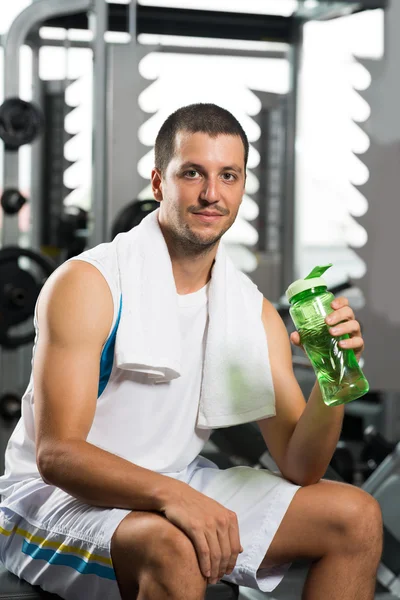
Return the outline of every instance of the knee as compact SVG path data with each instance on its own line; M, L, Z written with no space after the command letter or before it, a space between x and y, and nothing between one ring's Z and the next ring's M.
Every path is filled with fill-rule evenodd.
M383 535L383 528L381 508L378 502L369 494L358 488L349 488L346 500L341 506L339 524L340 531L345 536L345 550L352 552L363 552L380 558L382 553Z
M159 529L152 545L152 551L148 561L148 573L157 578L168 589L168 593L173 597L191 599L195 600L204 598L207 581L200 569L196 551L191 541L183 532L167 520Z
M150 597L155 584L158 590L162 590L163 596L177 599L194 600L203 599L206 587L206 578L202 575L197 558L197 554L191 541L182 531L160 515L149 512L145 513L133 512L121 524L114 535L112 541L112 557L119 584L128 588L133 586L147 590Z
M179 529L166 520L166 526L161 527L155 540L153 559L155 563L168 570L171 569L174 571L179 570L196 574L201 573L195 549L190 539Z

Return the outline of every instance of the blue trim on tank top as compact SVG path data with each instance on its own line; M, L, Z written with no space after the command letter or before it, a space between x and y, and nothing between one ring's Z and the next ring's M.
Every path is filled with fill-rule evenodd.
M121 316L122 308L122 295L120 299L120 304L119 311L116 323L113 330L104 347L102 353L100 361L100 372L98 392L98 398L102 394L108 383L110 378L113 366L114 359L114 355L116 336Z

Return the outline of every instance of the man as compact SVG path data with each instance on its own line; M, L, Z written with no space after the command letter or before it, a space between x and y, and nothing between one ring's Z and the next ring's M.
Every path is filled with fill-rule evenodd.
M373 600L375 577L382 549L381 509L372 497L354 486L321 480L337 445L345 408L325 406L317 384L306 403L292 371L290 343L284 325L270 302L263 298L259 324L267 339L275 405L275 416L257 421L282 476L245 467L220 471L211 462L198 456L211 432L196 426L208 306L208 288L221 237L235 221L245 189L248 142L240 125L230 113L212 104L186 106L167 118L157 137L152 183L154 197L160 204L157 220L168 250L179 309L183 365L181 377L162 385L151 384L145 373L122 371L115 366L114 344L122 307L108 244L102 245L61 266L44 285L37 307L38 336L34 349L33 376L23 400L23 416L8 446L6 475L0 483L2 493L0 555L7 568L26 579L68 599L148 599L201 600L207 585L222 578L266 591L275 589L292 560L301 558L313 560L303 592L303 600ZM333 336L350 335L340 346L354 349L359 358L364 345L359 326L346 298L337 298L327 323ZM148 299L161 307L167 298ZM299 334L293 333L290 341L299 346ZM139 256L132 256L132 271Z

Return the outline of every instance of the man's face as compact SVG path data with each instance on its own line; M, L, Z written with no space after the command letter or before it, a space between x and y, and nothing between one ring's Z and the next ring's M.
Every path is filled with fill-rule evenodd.
M161 201L160 215L160 223L166 227L172 236L189 250L202 252L208 247L212 247L234 223L243 197L245 184L244 159L244 147L240 136L222 135L211 137L207 134L182 131L177 134L175 141L175 153L162 177L157 169L152 172L153 191L156 199Z

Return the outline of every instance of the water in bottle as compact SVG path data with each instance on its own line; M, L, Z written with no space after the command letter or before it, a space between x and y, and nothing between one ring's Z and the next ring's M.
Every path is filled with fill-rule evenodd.
M298 280L291 284L286 293L288 299L291 305L290 310L291 317L298 332L305 351L311 362L317 377L325 404L332 406L347 403L362 396L368 392L369 386L352 349L344 349L339 346L339 341L348 338L348 334L334 338L329 332L325 319L334 309L330 306L335 297L327 289L327 285L322 275L332 264L317 267L304 279Z

